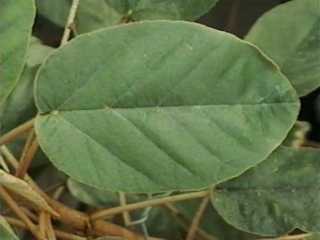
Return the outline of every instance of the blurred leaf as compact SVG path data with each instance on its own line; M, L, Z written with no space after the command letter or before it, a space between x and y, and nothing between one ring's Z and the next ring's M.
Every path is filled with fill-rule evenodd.
M77 31L80 33L88 32L100 28L102 28L118 24L128 21L136 21L152 19L192 20L195 20L210 10L219 0L165 0L86 0L80 2L75 24ZM65 25L72 0L37 0L38 11L42 15L58 25L63 26Z
M240 229L261 235L272 236L284 235L296 228L298 228L304 231L316 232L320 230L320 177L319 173L320 169L320 151L311 149L298 149L280 147L266 160L261 164L235 179L217 186L216 190L212 197L212 202L214 206L227 222Z
M5 100L12 90L15 85L23 67L28 44L34 19L35 11L32 0L0 0L0 47L0 105Z
M37 104L40 113L37 117L35 127L41 147L56 167L77 181L98 188L112 191L135 192L158 192L187 189L195 189L218 183L236 176L265 159L284 139L297 117L299 104L295 91L274 65L270 62L255 48L243 41L231 35L192 23L171 21L151 21L149 22L130 24L108 29L79 37L55 52L41 68L39 72L35 91Z
M290 80L300 96L306 95L315 89L320 86L320 9L320 0L294 0L276 7L261 17L254 26L245 39L257 45L278 64L284 73Z
M19 239L10 226L4 218L0 215L0 232L1 240L19 240Z
M117 204L119 205L119 194L117 193L106 191L100 190L80 183L76 181L69 178L67 184L69 190L72 195L76 198L82 202L87 204L91 206L100 207L106 207L112 205L110 206Z
M297 121L294 125L292 129L290 131L287 137L283 143L283 145L290 147L296 147L294 148L300 147L303 145L306 139L307 135L311 128L311 124L307 122L301 121Z
M30 119L36 115L36 108L34 103L33 92L33 84L37 69L43 61L46 56L53 50L52 48L44 45L36 38L32 38L28 51L26 60L26 64L18 82L14 89L11 93L7 99L0 107L0 132L7 132L22 123Z
M9 174L0 169L0 184L13 192L17 194L24 199L27 200L34 205L34 207L38 208L38 209L47 211L55 216L58 216L55 212L39 194L26 182L25 181L15 177L15 176Z

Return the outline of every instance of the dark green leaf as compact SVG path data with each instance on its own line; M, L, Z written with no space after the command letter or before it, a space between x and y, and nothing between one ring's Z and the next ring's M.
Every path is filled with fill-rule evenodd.
M320 169L320 151L311 149L297 149L281 147L266 160L261 164L250 170L240 177L226 183L219 185L212 198L213 204L217 210L227 222L242 230L258 234L269 236L275 236L285 234L296 228L306 231L315 232L320 231L320 177L319 173Z
M152 19L192 20L196 19L210 10L219 0L136 0L86 0L80 2L75 24L77 32L82 33L109 26L126 22L127 21L136 21ZM71 0L37 0L38 9L41 14L60 26L64 26L67 18L70 7Z
M33 94L33 85L36 72L43 60L52 50L50 47L42 45L38 39L33 38L30 44L27 55L26 64L18 82L14 89L4 103L0 107L0 132L7 132L15 127L20 124L30 119L35 116L36 112L36 108L34 103Z
M0 0L0 72L0 105L7 98L14 86L23 68L25 57L30 36L35 13L34 5L32 0Z
M145 192L156 192L207 187L238 175L265 159L283 140L296 119L299 108L299 104L295 91L275 66L264 57L256 48L229 34L207 28L195 23L167 21L151 21L124 25L81 36L53 54L39 72L36 88L36 101L40 113L36 121L36 130L41 146L56 167L78 181L95 187L114 191Z
M280 66L282 70L292 83L300 96L306 95L316 88L320 86L320 0L295 0L279 6L262 16L254 26L245 39L255 44L270 56Z

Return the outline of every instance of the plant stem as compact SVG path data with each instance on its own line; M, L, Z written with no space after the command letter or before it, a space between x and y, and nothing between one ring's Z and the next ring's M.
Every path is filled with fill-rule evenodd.
M37 227L29 218L20 208L16 202L14 200L9 194L7 191L7 190L0 186L0 195L4 201L5 201L8 206L24 223L28 228L33 235L38 239L40 239L44 240L44 238L42 238L41 234L39 234Z
M3 135L0 139L0 146L3 145L10 143L26 132L30 130L33 126L34 122L34 119L33 119L19 126L7 133Z
M72 30L72 26L74 22L76 15L77 10L80 2L80 0L73 0L72 3L68 17L65 27L63 35L61 41L60 46L62 46L67 43L70 37L71 32Z
M123 218L125 225L125 226L129 226L131 222L131 218L129 213L128 211L124 211L123 214ZM127 202L125 193L121 192L119 192L120 206L124 207L125 206L127 205Z
M21 178L23 179L27 172L37 151L39 147L39 145L37 139L34 139L29 148L27 149L25 154L23 155L18 167L16 171L16 177Z
M106 218L108 216L118 214L127 211L131 211L144 208L156 206L163 205L167 203L171 203L181 201L193 199L206 197L209 195L209 191L202 191L198 192L194 192L172 196L156 199L149 200L142 202L131 204L121 207L109 208L111 209L100 210L96 212L91 215L91 220L93 221Z
M191 224L189 231L187 235L186 240L194 240L196 236L198 228L199 227L204 213L208 205L209 201L209 197L208 196L204 198L199 207L199 208L196 213Z

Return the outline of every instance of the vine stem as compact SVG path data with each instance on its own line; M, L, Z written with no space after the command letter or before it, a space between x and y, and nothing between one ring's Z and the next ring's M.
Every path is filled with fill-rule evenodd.
M209 198L207 195L202 201L199 207L199 208L196 213L191 224L189 231L187 235L186 240L194 240L196 236L198 229L199 225L200 227L201 221L205 211L207 208L209 202Z
M28 131L32 128L34 123L34 119L33 119L19 126L5 134L1 137L0 138L0 146L3 145L10 143L15 140L20 136Z
M72 25L74 22L76 15L77 10L79 6L80 0L73 0L72 3L68 17L65 27L64 31L60 44L60 46L62 46L67 43L70 37L70 36L72 29Z
M194 192L172 196L156 199L149 200L141 202L130 204L123 206L112 208L97 211L90 216L91 220L93 221L106 218L107 216L114 215L121 213L149 207L157 206L175 202L200 198L208 197L209 193L209 191L205 190L207 191Z

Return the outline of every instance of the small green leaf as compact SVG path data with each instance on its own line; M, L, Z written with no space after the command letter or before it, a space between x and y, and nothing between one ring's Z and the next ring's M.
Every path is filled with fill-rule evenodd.
M0 232L1 240L19 240L19 239L10 226L4 218L0 215Z
M166 0L90 0L80 1L80 2L75 24L77 32L82 33L126 22L127 21L133 21L161 19L184 20L195 20L210 10L219 0ZM41 14L60 26L64 26L66 22L71 1L69 0L37 0L38 9Z
M32 0L0 0L0 66L0 105L6 99L15 85L22 70L25 61L25 57L28 45L35 14L34 4Z
M274 236L283 235L297 228L304 231L317 232L320 230L320 177L319 173L320 169L320 160L319 162L320 151L311 149L297 149L280 147L266 160L256 167L250 170L240 177L217 186L216 190L212 197L212 203L222 217L230 224L244 231L267 236Z
M211 29L194 23L169 21L146 21L148 22L128 24L81 36L54 53L43 66L39 72L35 91L37 105L40 113L35 124L41 146L55 166L79 182L102 189L127 192L158 192L174 190L195 189L218 183L236 176L265 159L284 139L296 119L299 108L299 102L293 88L273 64L268 60L253 46L229 34Z
M246 40L255 44L271 57L281 68L284 73L292 83L300 96L306 95L315 89L320 86L320 9L320 0L294 0L275 8L260 18L254 26L246 38Z
M28 51L27 55L26 62L24 69L15 87L3 104L0 105L0 133L7 132L20 124L30 119L36 115L36 108L34 103L33 92L34 81L37 70L40 65L44 59L53 49L50 47L43 45L37 38L32 38Z
M305 142L307 138L307 135L311 129L311 124L308 122L301 121L297 121L292 128L286 138L282 144L288 147L302 147Z

